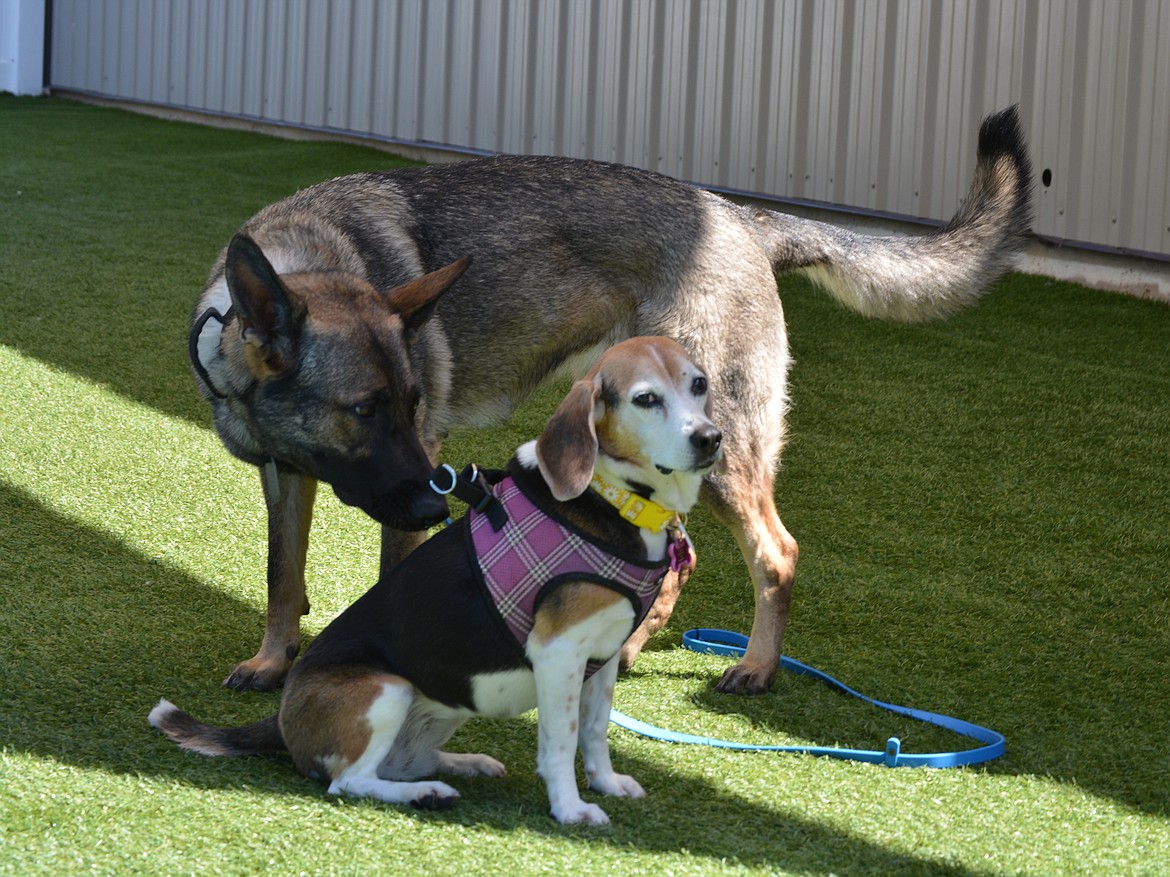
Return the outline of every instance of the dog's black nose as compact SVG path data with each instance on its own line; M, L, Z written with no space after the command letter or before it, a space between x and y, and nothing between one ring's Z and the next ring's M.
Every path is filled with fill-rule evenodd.
M446 520L449 512L445 498L436 494L428 487L407 485L404 489L380 496L371 501L355 503L378 522L397 530L410 531L421 531ZM347 498L339 493L341 499L348 502Z
M438 524L447 519L450 513L445 497L436 494L429 489L417 493L411 500L409 506L409 517L422 529Z
M698 450L707 455L712 455L719 449L722 439L721 431L713 425L709 424L695 430L690 437L691 444Z

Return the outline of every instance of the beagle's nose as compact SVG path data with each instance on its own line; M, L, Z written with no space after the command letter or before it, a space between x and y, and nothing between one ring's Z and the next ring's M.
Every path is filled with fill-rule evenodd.
M690 436L690 442L696 449L708 455L712 455L719 449L722 439L721 431L712 424L707 424L696 429Z

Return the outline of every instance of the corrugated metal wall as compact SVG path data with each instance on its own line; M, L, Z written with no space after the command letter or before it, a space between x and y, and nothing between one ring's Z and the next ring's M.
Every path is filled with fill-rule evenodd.
M471 150L574 155L635 164L708 186L940 220L951 214L970 178L978 122L988 111L1019 102L1037 165L1038 233L1113 248L1170 255L1170 2L1163 0L689 0L309 0L54 0L52 13L51 86L111 97Z

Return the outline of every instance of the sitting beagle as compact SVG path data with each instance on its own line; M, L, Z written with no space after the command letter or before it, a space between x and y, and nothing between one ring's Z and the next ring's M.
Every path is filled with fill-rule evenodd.
M606 735L620 648L647 613L668 570L687 571L693 564L680 517L696 503L703 477L720 460L722 435L710 419L707 377L678 344L663 338L632 338L608 350L588 375L574 384L538 439L519 448L505 475L478 507L425 542L333 621L312 643L287 677L278 715L242 728L222 728L202 723L162 699L148 721L181 746L208 755L238 755L287 750L301 773L326 782L330 791L429 808L450 807L459 794L442 781L423 779L435 773L502 776L505 766L487 755L446 753L441 748L461 724L474 715L511 716L538 707L538 772L547 784L552 816L561 823L608 823L604 810L581 799L575 775L576 749L581 749L589 787L608 795L642 797L642 786L612 768Z

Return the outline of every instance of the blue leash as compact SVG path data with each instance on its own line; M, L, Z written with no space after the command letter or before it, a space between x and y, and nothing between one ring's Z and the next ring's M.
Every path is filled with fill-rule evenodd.
M793 659L781 656L781 667L797 674L816 678L843 692L887 711L950 730L985 744L977 748L958 752L922 754L902 754L900 738L890 737L883 751L813 746L787 746L747 744L707 737L674 732L651 725L613 710L609 719L616 725L646 737L671 742L704 745L735 750L789 752L879 764L891 767L956 767L981 763L1001 756L1005 750L1005 737L997 732L962 720L934 713L882 702L861 694L825 673ZM722 630L701 628L688 631L683 637L683 646L695 652L741 657L744 653L749 640L745 635Z

